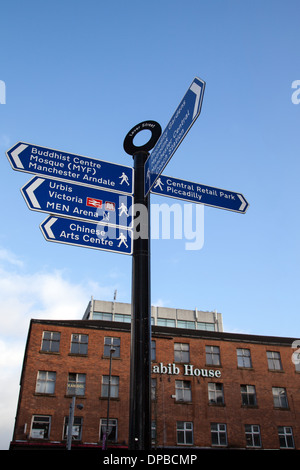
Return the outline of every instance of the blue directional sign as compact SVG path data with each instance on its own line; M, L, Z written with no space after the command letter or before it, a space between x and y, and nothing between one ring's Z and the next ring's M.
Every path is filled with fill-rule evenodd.
M167 164L197 118L200 114L205 86L205 82L199 78L196 77L193 81L165 129L153 149L145 164L145 196L147 195L158 177L162 172Z
M43 178L35 176L25 185L21 188L21 192L29 208L34 211L45 212L75 219L88 220L114 226L130 228L132 224L132 211L133 197L131 196L95 188L69 183L47 178Z
M245 198L242 194L231 191L200 184L162 175L161 174L150 191L152 193L179 199L190 202L198 203L214 207L228 210L240 213L245 213L249 206L249 205Z
M51 178L52 177L61 180L65 180L90 186L101 187L108 190L117 191L127 194L133 194L133 169L130 167L107 162L92 158L74 154L72 154L49 148L42 147L22 142L19 142L5 153L13 169L19 171L40 175Z
M99 224L66 218L50 216L40 224L40 228L44 236L47 241L101 250L131 255L132 253L132 231L115 227L111 227L98 223Z

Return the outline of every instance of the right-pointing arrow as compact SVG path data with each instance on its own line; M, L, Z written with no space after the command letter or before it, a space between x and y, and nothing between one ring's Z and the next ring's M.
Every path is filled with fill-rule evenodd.
M201 87L196 83L194 81L190 88L190 90L194 92L196 94L196 98L194 108L192 119L196 116L198 109L200 99L201 91Z
M247 202L243 197L242 195L238 194L237 195L238 197L242 203L240 207L239 206L239 211L243 212L247 204Z

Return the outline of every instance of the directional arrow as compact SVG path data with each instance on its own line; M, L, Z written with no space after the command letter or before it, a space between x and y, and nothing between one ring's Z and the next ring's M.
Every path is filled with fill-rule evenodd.
M131 255L133 238L132 231L120 228L111 227L98 223L99 224L65 218L49 216L46 220L41 223L40 228L44 236L47 241L94 249L114 252L124 254Z
M41 207L37 199L36 200L35 192L40 185L45 182L45 179L40 178L36 178L27 188L27 193L28 197L31 202L33 208L37 209L41 209Z
M23 144L19 144L11 153L11 157L15 166L15 168L22 170L24 169L24 167L19 157L19 154L23 152L28 146L29 145Z
M193 82L190 88L190 90L194 92L196 95L195 103L194 108L192 119L196 119L194 118L199 115L200 111L200 107L199 107L202 88L195 82Z
M213 187L197 183L187 181L176 178L160 175L156 182L152 188L151 193L157 194L174 198L190 202L198 203L213 207L224 209L240 213L245 213L249 206L248 202L242 194L231 191Z
M158 177L162 172L180 144L200 114L205 87L205 82L196 76L165 129L158 140L146 162L145 167L145 196L148 194Z
M43 232L44 234L47 238L55 240L55 236L52 230L52 225L56 223L58 219L59 218L52 217L48 217L41 226L43 225Z
M19 171L30 173L46 177L53 177L60 180L83 184L87 186L101 187L108 190L115 191L126 194L133 194L133 169L129 167L75 154L72 154L58 150L38 146L22 142L19 142L5 153L13 169Z
M90 220L94 222L100 222L112 226L130 228L132 224L132 212L131 207L133 203L133 198L131 196L77 184L73 184L47 178L42 178L35 176L25 185L21 188L21 192L30 210L42 212L47 212L56 215L84 220Z

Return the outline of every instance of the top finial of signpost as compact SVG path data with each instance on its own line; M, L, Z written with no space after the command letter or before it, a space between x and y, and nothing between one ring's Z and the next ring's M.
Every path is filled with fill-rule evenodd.
M133 127L127 134L124 140L123 146L126 153L132 156L138 152L148 152L154 147L160 136L162 131L160 124L155 121L148 120L140 123ZM151 137L148 142L140 146L133 145L133 140L137 134L144 130L151 130Z

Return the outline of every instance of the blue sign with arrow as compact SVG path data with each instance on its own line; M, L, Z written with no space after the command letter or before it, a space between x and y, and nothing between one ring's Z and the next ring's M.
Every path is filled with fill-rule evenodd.
M40 224L40 228L44 236L47 241L101 250L131 255L132 253L132 231L115 227L110 227L105 225L59 217L50 216Z
M43 178L35 176L25 185L21 188L21 192L29 208L34 211L45 212L70 218L100 222L107 225L130 228L132 224L132 211L133 197L131 196L95 188L69 183L47 178Z
M151 190L152 193L179 199L190 202L198 203L214 207L228 210L240 213L245 213L249 206L249 205L245 198L242 194L231 191L213 187L197 183L187 181L176 178L160 175Z
M13 169L19 171L30 173L56 179L65 180L90 186L101 187L108 190L116 191L127 194L133 194L133 169L129 167L75 154L72 154L49 148L42 147L22 142L19 142L6 152L7 157Z
M158 140L146 162L145 167L145 196L148 194L158 177L162 172L180 144L187 134L189 130L199 116L201 109L205 87L205 82L199 78L196 77L187 91L164 131Z

